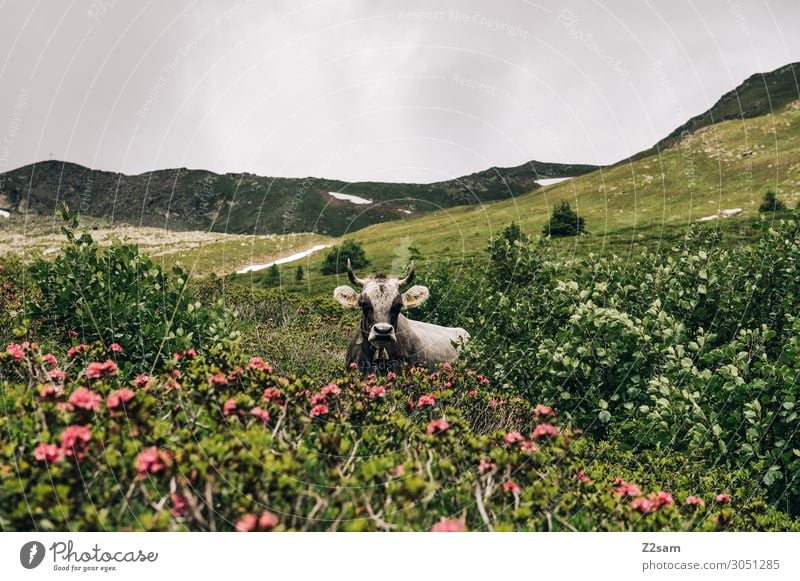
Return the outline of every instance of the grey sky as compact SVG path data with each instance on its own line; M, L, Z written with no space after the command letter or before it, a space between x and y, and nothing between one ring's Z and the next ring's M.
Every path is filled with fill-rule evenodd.
M402 2L367 0L272 1L266 2L83 0L66 1L0 0L0 172L52 156L104 170L138 173L172 166L284 176L316 175L351 180L426 181L445 179L491 167L516 165L529 160L609 163L648 147L691 116L706 110L716 99L752 73L767 71L800 59L800 2L743 0L560 2L434 0Z

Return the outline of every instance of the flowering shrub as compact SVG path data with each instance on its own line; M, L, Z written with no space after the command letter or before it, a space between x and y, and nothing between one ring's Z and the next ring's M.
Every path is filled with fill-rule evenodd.
M799 524L769 506L747 476L694 463L678 455L625 452L610 443L598 443L563 424L557 409L498 394L472 371L456 366L433 373L417 369L399 377L363 377L352 373L331 382L282 376L261 360L242 357L236 349L180 351L157 374L88 373L93 363L103 363L111 347L98 343L87 345L62 365L58 379L52 379L52 361L38 345L28 344L0 353L0 378L6 413L0 417L0 520L5 530L233 530L255 532L278 530L428 530L448 532L480 530L708 530L797 529Z

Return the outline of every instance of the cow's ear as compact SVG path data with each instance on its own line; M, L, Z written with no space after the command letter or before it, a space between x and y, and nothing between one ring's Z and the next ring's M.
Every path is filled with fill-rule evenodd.
M427 287L419 285L414 285L402 295L403 306L410 309L414 308L422 304L429 296L429 291Z
M355 308L358 304L358 293L349 286L345 285L335 288L333 295L335 299L342 305L347 308Z

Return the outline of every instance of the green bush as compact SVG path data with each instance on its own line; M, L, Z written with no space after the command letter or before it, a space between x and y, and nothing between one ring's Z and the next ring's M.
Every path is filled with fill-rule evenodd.
M776 197L776 193L770 190L765 193L765 194L759 208L759 212L765 214L770 214L778 212L784 212L788 209L784 202Z
M556 206L549 221L545 225L542 232L543 236L560 237L575 236L584 233L585 229L585 223L584 218L579 216L570 206L568 202L563 201Z
M353 269L361 269L367 267L370 263L366 256L361 243L353 239L345 239L340 245L336 245L331 248L326 255L321 271L325 275L339 274L345 272L347 268L347 260L350 259Z
M103 248L87 233L75 235L79 219L65 210L63 232L66 238L61 254L54 260L37 259L30 267L31 281L39 291L30 297L27 308L35 332L40 336L54 338L66 345L98 341L118 344L123 348L117 358L139 365L160 365L171 357L173 352L184 349L193 344L218 345L231 338L230 319L220 305L209 307L195 301L187 290L190 275L182 266L175 266L169 273L139 251L137 245L117 243Z
M100 342L75 351L60 364L31 344L11 344L0 356L0 377L6 412L0 419L0 430L6 436L0 448L0 519L4 530L392 530L798 530L798 523L768 506L748 476L669 454L633 454L609 443L598 443L563 426L551 409L494 393L485 378L467 369L446 366L435 373L411 369L407 375L380 379L351 374L332 382L279 376L258 357L246 361L235 348L189 350L177 354L161 372L125 380L108 360L108 348Z
M487 279L484 268L464 276L461 286L432 280L431 296L447 292L450 303L459 306L437 322L450 325L463 324L473 335L465 357L468 363L491 378L499 390L559 407L567 420L598 438L608 438L634 449L677 450L747 472L768 491L771 500L794 515L800 512L800 437L796 407L800 377L800 353L798 349L800 298L796 281L800 279L800 227L790 219L765 230L757 244L725 250L716 231L705 229L691 230L682 244L668 253L645 252L635 260L592 256L575 264L555 263L539 253L541 249L514 245L530 255L531 272L524 285L513 284L519 268L506 268L508 280L494 275L477 293L470 281ZM523 259L515 258L506 264L525 264ZM497 244L490 244L489 253L496 253Z

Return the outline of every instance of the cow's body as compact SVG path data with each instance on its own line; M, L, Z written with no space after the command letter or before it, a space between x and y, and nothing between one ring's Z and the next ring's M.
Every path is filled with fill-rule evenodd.
M428 299L428 288L417 285L402 293L401 288L413 280L414 272L412 263L408 276L402 279L385 275L378 275L364 279L355 276L348 260L348 273L352 283L362 288L360 294L348 286L336 287L334 297L344 306L350 308L360 307L362 311L359 327L351 337L346 357L346 364L349 368L354 363L365 373L373 372L384 373L391 371L398 373L408 365L432 367L438 364L451 361L458 356L460 346L464 346L470 335L462 328L444 327L410 319L400 313L401 308L414 308Z
M376 357L376 348L367 340L368 336L360 327L351 335L346 357L347 367L354 363L364 372L401 372L403 367L411 365L432 368L439 364L452 361L458 357L458 346L465 344L470 335L465 329L439 326L424 322L411 320L400 314L397 319L397 343L386 348L386 358Z

